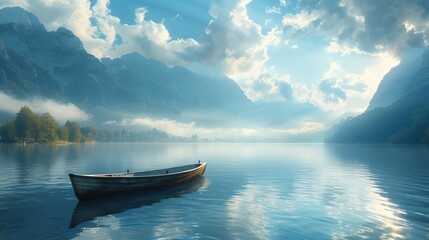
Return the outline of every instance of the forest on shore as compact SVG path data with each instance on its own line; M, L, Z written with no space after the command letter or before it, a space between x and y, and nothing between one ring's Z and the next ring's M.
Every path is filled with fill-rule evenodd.
M59 125L50 113L46 112L40 116L32 111L28 106L23 106L16 115L15 120L9 120L0 125L0 142L5 143L15 143L19 142L32 143L55 143L59 144L64 143L106 142L182 142L197 141L196 135L189 138L169 136L166 132L154 128L143 132L129 132L124 129L120 130L103 130L92 127L82 127L75 121L68 121L62 126Z

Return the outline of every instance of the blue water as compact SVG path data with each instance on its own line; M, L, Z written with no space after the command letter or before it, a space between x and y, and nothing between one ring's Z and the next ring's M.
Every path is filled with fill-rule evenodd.
M56 146L44 145L0 145L0 239L429 239L429 147L419 146L294 144L209 144L96 144ZM135 193L88 203L79 203L75 197L67 175L71 172L86 173L122 172L128 170L142 170L194 163L199 160L208 161L205 176L182 186L150 193Z

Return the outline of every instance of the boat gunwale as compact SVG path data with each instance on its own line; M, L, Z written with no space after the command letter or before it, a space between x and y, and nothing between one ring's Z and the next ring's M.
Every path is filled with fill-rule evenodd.
M192 164L186 165L168 168L143 171L137 172L131 172L128 174L145 173L143 172L159 171L166 170L174 168L188 166L195 165L199 165L197 167L182 171L171 173L159 174L155 175L135 176L127 176L126 177L127 173L118 173L96 174L79 174L69 173L69 176L74 176L86 178L90 178L109 179L130 178L134 179L139 178L149 178L158 177L171 176L185 173L195 171L204 166L206 166L207 162L200 162L202 163ZM121 174L120 176L116 176L114 175L118 175ZM107 176L110 175L112 176Z

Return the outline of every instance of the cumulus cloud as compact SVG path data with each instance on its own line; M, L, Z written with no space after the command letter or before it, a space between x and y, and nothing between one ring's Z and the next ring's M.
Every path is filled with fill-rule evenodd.
M283 25L288 26L290 26L296 29L303 29L308 26L314 21L319 18L321 14L315 11L316 12L308 12L304 11L297 14L295 14L289 13L284 16L283 17L282 21Z
M192 49L196 49L199 45L197 41L191 38L185 39L171 39L170 33L163 23L157 23L151 20L147 20L146 17L148 9L143 7L135 9L135 23L130 25L126 24L122 25L118 24L115 29L122 40L121 44L116 44L112 50L105 53L111 56L120 56L124 54L136 51L147 57L157 59L166 63L171 66L174 65L184 65L190 62L192 56L189 54ZM107 13L106 15L107 19L109 16Z
M273 6L271 7L266 7L265 9L265 13L270 14L281 14L281 9L282 8Z
M324 33L333 38L329 51L340 51L344 53L351 52L363 52L373 54L387 51L399 56L405 51L411 48L428 45L429 35L429 4L425 1L404 1L400 0L382 1L361 0L345 1L341 1L319 0L320 1L300 1L297 6L298 14L286 14L283 18L283 24L289 31L291 27L295 29L294 34L309 33Z
M47 99L34 98L27 100L20 100L0 92L0 110L14 114L18 112L21 107L26 105L32 109L35 113L42 114L48 112L58 121L62 123L68 120L86 121L90 118L89 114L88 114L74 105L70 103L59 103L53 100Z
M333 79L328 79L321 81L321 82L318 87L319 90L324 93L324 99L326 102L333 103L337 103L341 100L346 100L346 95L344 91L338 86L337 87L337 82Z
M399 61L395 58L388 54L383 54L375 57L367 56L367 58L373 58L372 63L369 67L364 69L360 72L350 72L343 67L348 63L331 62L328 68L323 75L323 79L315 85L302 83L296 83L290 84L294 92L299 92L299 94L294 94L294 100L300 102L307 102L325 111L334 111L340 114L346 112L361 113L366 109L379 84L383 77L393 66L397 65Z
M206 34L200 42L202 46L203 61L209 64L213 61L220 61L219 65L226 75L236 80L243 86L245 81L249 79L256 79L263 71L264 65L268 59L267 48L271 45L277 45L279 42L280 30L276 28L271 29L268 33L264 35L260 26L249 18L247 11L247 5L251 1L247 0L234 1L222 0L217 0L212 2L209 14L213 17L206 29Z
M279 91L280 93L286 100L291 101L294 99L293 94L293 90L292 85L286 82L281 82L279 85Z
M259 78L252 82L251 86L245 89L246 95L251 99L255 101L261 100L266 101L283 101L285 100L290 101L294 100L294 92L291 81L289 75L278 75L272 71L268 71L260 75Z

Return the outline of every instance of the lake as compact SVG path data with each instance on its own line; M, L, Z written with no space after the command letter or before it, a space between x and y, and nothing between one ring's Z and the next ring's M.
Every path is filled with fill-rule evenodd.
M0 239L429 239L429 146L383 145L272 144L222 144L210 143L188 144L137 144L80 144L59 146L51 145L14 145L0 144ZM209 162L204 176L181 186L157 191L131 194L95 201L77 203L67 173L96 173L137 171L195 163L199 160Z

